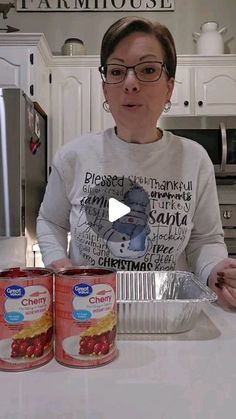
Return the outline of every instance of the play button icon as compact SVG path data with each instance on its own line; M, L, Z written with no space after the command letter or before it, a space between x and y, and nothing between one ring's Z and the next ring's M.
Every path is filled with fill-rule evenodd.
M88 243L87 237L95 243L99 239L111 249L115 243L124 246L135 246L135 248L142 246L146 241L150 232L149 225L150 202L148 193L143 186L129 178L123 176L119 177L115 175L98 175L95 177L92 173L87 173L84 182L84 196L80 202L80 210L76 228L78 242Z
M111 223L126 215L131 211L130 207L124 204L116 199L112 198L109 199L108 218Z

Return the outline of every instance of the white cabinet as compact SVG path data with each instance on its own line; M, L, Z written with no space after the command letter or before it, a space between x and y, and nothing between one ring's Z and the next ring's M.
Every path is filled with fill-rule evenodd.
M19 55L17 58L17 54L13 54L13 51L7 47L2 47L0 44L0 87L16 87L25 86L27 83L27 73L26 68L26 64L25 58L21 52L22 51L18 49ZM1 41L1 34L0 39Z
M50 94L49 71L49 65L51 58L51 53L45 38L43 34L0 34L0 87L20 87L29 97L33 101L38 102L41 108L49 115L50 109Z
M48 116L49 150L49 165L57 149L72 139L86 132L97 132L114 125L114 121L110 113L105 112L102 106L104 100L101 77L98 71L99 63L99 56L83 56L73 57L52 55L45 38L43 34L0 34L0 86L7 87L21 87L32 100L38 102ZM175 85L172 97L172 107L167 114L163 113L163 118L197 116L221 116L236 115L236 55L228 54L209 57L197 55L184 55L178 56L178 61Z
M236 115L236 55L223 55L214 57L192 56L179 56L177 69L175 85L172 97L172 106L167 116L211 116Z
M236 115L236 67L226 67L221 65L216 67L200 67L195 70L194 78L195 92L195 111L197 115Z
M50 75L49 66L45 64L45 61L37 49L36 51L30 53L30 85L28 94L29 94L32 100L38 102L47 115L50 116Z
M113 126L115 125L115 123L111 113L105 111L102 106L105 99L104 98L102 87L102 82L100 74L96 67L91 69L91 93L92 91L91 100L91 132L97 132Z
M178 66L176 71L175 84L171 99L171 108L169 112L164 116L186 116L191 114L193 106L191 95L191 67L184 67Z
M90 98L91 94L90 77L90 67L82 67L77 63L78 59L68 61L68 57L61 57L54 60L53 65L51 68L51 97L52 119L51 124L50 137L52 140L49 161L54 156L57 149L69 141L86 132L90 132L91 122L91 113Z
M51 149L49 153L49 163L59 148L71 140L86 132L97 132L114 125L114 121L110 113L105 112L102 106L104 99L103 95L101 78L98 70L99 62L98 57L70 57L54 56L51 65L51 100L52 118L50 131L51 145Z
M178 56L178 64L176 73L175 86L171 100L172 104L170 111L162 114L164 118L175 116L183 117L188 116L223 116L236 115L236 55L210 57L206 57L194 55L195 56ZM111 115L103 110L102 105L104 99L102 89L102 84L100 75L96 67L91 70L91 89L92 93L91 100L91 131L97 131L114 125L114 121ZM97 59L97 68L99 64Z

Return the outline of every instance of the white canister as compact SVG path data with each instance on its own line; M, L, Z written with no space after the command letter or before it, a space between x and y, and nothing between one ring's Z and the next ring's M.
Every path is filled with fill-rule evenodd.
M82 40L77 38L70 38L66 40L62 48L62 54L64 55L71 56L84 55L85 53L85 48L84 44Z
M219 30L218 29L219 26L217 22L213 21L209 21L202 24L200 28L201 32L199 33L195 32L192 34L194 39L197 43L197 54L206 55L216 55L224 53L224 46L223 35L227 30L225 27Z

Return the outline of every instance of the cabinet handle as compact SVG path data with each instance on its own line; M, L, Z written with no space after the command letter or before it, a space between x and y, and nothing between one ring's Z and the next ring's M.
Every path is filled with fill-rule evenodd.
M222 155L221 168L221 172L225 173L225 168L227 161L227 136L225 124L222 122L221 121L220 126L221 139L222 145Z
M30 90L29 88L30 92L30 95L33 96L34 94L34 85L32 85L34 84L30 85Z
M187 100L184 101L184 106L187 106L185 107L189 106L189 101Z
M201 108L203 105L203 101L199 100L201 101L198 101L198 104Z

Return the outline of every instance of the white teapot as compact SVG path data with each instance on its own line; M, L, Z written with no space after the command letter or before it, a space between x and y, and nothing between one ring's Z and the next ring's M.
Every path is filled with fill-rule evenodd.
M201 33L193 32L193 37L197 42L197 54L206 55L215 55L224 53L224 47L223 34L227 32L227 28L225 27L219 30L218 29L219 26L217 22L213 21L209 21L202 24L200 28Z

